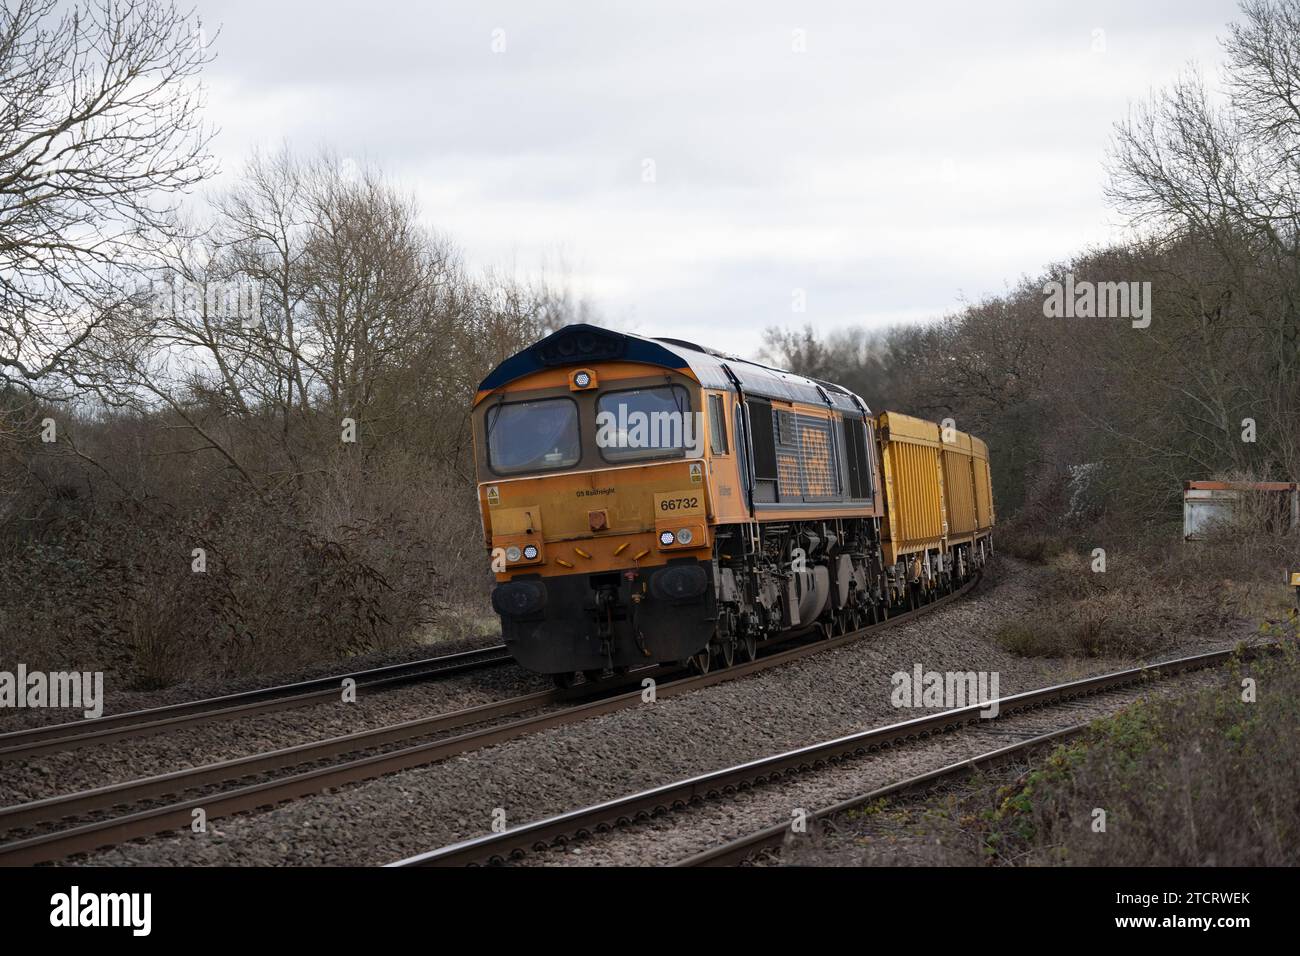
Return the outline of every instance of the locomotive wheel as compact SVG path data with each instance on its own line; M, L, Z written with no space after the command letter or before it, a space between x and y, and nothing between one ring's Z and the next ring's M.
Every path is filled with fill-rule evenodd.
M593 684L597 683L602 679L603 671L594 669L592 670L584 670L583 673L585 679L588 684Z
M684 663L694 673L702 675L709 673L711 669L712 657L711 650L707 647L689 658Z
M731 639L725 639L720 642L718 650L715 656L717 665L723 669L733 666L736 654L736 642Z
M720 614L718 626L715 632L715 639L711 643L713 662L721 669L729 668L735 663L736 651L738 641L737 632L739 625L738 616L734 610L728 608Z
M570 689L577 684L576 672L569 672L560 674L553 674L552 678L557 689L564 690Z
M740 653L743 661L747 662L751 662L757 659L757 638L752 632L746 634L739 639Z

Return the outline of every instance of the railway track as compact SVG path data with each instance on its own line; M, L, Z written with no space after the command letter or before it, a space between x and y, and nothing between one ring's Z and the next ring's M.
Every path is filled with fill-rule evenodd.
M207 820L273 807L283 802L435 762L559 726L643 705L643 689L636 689L464 733L316 766L252 783L187 797L195 791L369 750L548 707L571 700L582 688L570 691L551 690L381 728L0 809L0 831L10 836L17 830L41 831L0 844L0 865L28 865L47 862L191 825L195 810L202 810ZM756 660L705 674L673 679L673 669L649 668L629 674L628 684L654 678L656 699L669 698L753 674L839 646L939 608L965 594L980 582L977 577L952 594L881 622L835 637L816 639L783 650L780 643ZM128 812L100 819L76 819L122 808ZM62 829L48 829L70 819L75 823ZM141 801L157 801L141 808Z
M0 761L23 759L47 753L71 750L133 737L163 733L208 722L240 718L339 699L342 681L352 678L360 690L396 686L503 665L512 661L503 644L464 652L210 698L116 714L89 720L67 722L0 734Z
M1053 706L1156 679L1213 667L1229 660L1236 651L1220 651L1115 672L999 698L997 717L980 718L988 702L936 713L818 743L614 799L493 834L462 841L390 864L394 866L435 866L500 865L546 849L670 813L798 774L820 769L896 745L1033 710ZM785 823L683 861L691 865L733 862L782 839L789 825ZM941 774L957 773L956 767L970 767L970 760L943 770L904 781L886 789L893 793L921 785ZM1084 725L1073 725L1033 739L1040 745L1057 736L1077 733ZM1009 747L976 758L986 761L1009 755ZM860 803L880 797L881 790L856 798ZM1257 656L1275 644L1249 650L1247 657ZM839 806L822 810L822 815L839 812ZM1030 740L1013 746L1026 747Z
M1082 734L1092 723L1083 722L1033 737L884 786L809 813L806 822L810 823L824 821L843 813L876 802L930 789L943 782L972 773L976 770L1004 762L1062 742ZM783 846L790 829L788 822L770 826L677 861L675 867L729 866L742 865L758 854L778 849Z

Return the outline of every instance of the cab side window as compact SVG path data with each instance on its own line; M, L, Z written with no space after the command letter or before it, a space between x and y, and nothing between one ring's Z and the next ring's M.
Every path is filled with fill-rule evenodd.
M719 395L710 395L708 401L710 425L710 442L712 454L719 455L728 453L727 437L723 397Z

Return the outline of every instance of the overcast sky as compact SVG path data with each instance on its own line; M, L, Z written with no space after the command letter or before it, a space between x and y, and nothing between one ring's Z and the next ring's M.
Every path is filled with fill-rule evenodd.
M210 119L221 128L216 147L227 176L255 146L331 147L342 157L378 164L419 198L429 224L455 238L473 266L497 265L524 274L565 261L573 283L611 321L644 334L680 337L752 355L766 326L811 323L820 328L924 319L1004 289L1046 265L1121 234L1117 217L1104 203L1102 162L1113 122L1192 62L1217 70L1218 41L1237 6L1225 0L1044 2L824 3L568 3L390 0L304 3L261 0L196 0L218 57L208 71ZM794 312L797 290L804 290L806 312Z

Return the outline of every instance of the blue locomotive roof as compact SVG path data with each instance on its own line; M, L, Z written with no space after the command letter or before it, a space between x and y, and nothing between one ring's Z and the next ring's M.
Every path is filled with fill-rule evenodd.
M551 367L611 361L637 362L677 370L689 370L705 388L735 390L735 385L728 373L734 376L747 396L830 406L842 412L870 412L863 401L845 388L714 351L677 339L653 339L584 324L576 324L564 327L506 360L489 374L479 386L479 391L490 391L526 375Z

